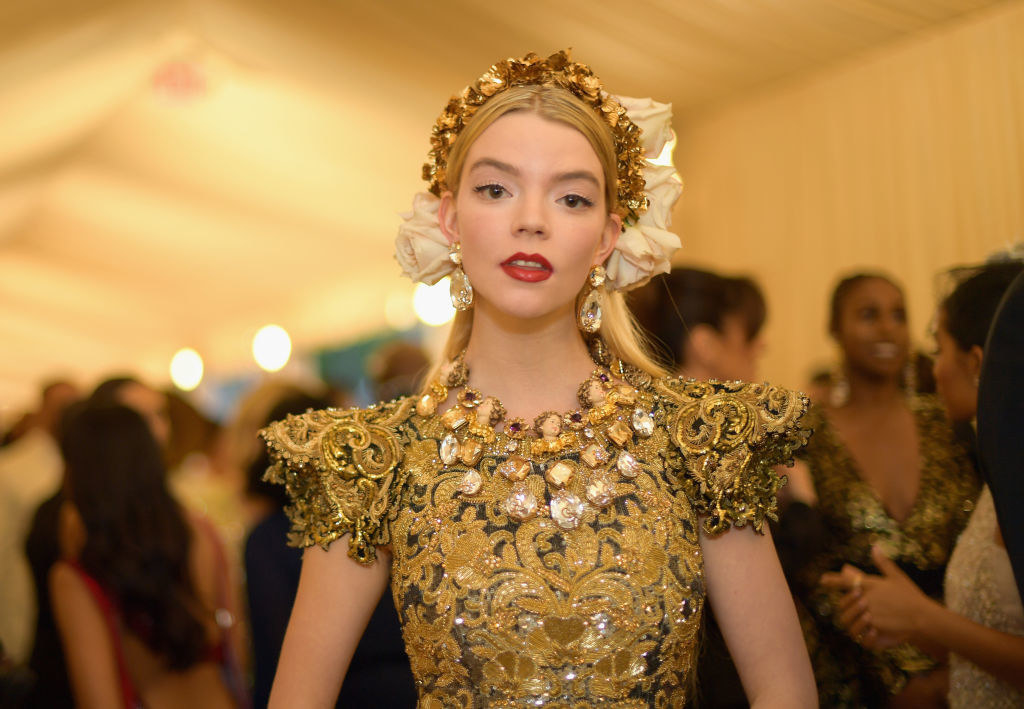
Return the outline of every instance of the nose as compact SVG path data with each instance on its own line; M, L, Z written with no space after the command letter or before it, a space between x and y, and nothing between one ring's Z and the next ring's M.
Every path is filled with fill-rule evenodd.
M514 235L528 237L544 237L548 236L547 216L542 196L525 194L520 198L513 226Z

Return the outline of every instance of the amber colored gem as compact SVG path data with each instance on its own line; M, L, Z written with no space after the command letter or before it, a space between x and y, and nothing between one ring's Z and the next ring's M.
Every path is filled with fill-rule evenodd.
M473 438L469 438L461 444L459 452L459 457L467 466L473 466L477 464L482 456L483 452L483 446L481 442Z
M426 394L419 399L416 405L416 413L424 417L433 415L435 412L437 407L437 403L433 396L429 394Z
M608 453L603 447L596 443L592 443L581 452L580 457L589 467L593 468L599 466L608 460Z
M449 430L457 430L462 426L466 424L468 420L465 410L458 406L455 406L444 413L441 417L442 422Z
M530 462L521 456L513 455L498 466L498 472L504 476L508 480L515 482L525 479L532 469Z
M549 467L545 474L545 478L549 484L560 489L566 487L572 480L575 475L575 468L571 462L567 461L561 461Z
M628 427L622 421L615 421L606 429L605 433L616 445L622 446L632 437L632 433Z

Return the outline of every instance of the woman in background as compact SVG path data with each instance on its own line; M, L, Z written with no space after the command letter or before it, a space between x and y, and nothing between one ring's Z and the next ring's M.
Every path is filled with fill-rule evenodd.
M907 644L874 652L856 645L837 623L837 594L818 586L822 572L838 571L845 562L871 569L871 546L877 543L932 597L940 597L943 574L957 536L964 527L980 484L964 452L952 443L953 435L940 404L932 398L909 395L900 384L908 360L909 338L903 293L892 280L882 275L861 273L842 279L832 294L830 332L842 351L842 376L827 406L813 406L809 417L815 433L800 458L807 463L825 531L818 548L789 579L806 612L804 626L823 706L923 706L942 701L945 679L934 660Z
M189 518L168 493L161 452L144 419L126 407L86 407L70 417L61 434L61 447L67 468L60 534L63 560L50 571L51 601L62 642L76 705L86 707L236 707L242 701L231 693L239 680L228 660L232 655L226 629L232 620L223 551L210 525Z
M751 279L744 277L730 277L697 268L674 268L670 273L659 276L628 297L641 326L651 335L653 343L661 348L671 371L697 379L706 379L755 381L757 377L757 364L764 347L761 333L766 317L766 304L760 289Z
M964 533L959 538L947 568L945 580L945 606L921 590L879 547L872 556L883 576L867 575L853 566L844 566L842 573L825 575L825 584L848 592L842 602L842 620L853 637L869 648L885 648L907 641L943 659L948 653L950 669L949 704L954 709L1010 708L1024 706L1024 611L999 526L991 491L985 486ZM941 304L937 320L935 372L939 395L954 421L973 421L977 415L978 385L987 334L1003 294L1024 269L1020 262L990 264L971 271Z

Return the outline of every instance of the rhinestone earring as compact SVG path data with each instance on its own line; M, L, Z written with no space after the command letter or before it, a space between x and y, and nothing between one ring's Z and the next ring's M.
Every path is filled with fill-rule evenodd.
M604 298L604 285L606 277L605 268L601 265L596 265L591 270L588 276L588 281L590 289L580 305L577 318L579 329L588 334L594 334L600 329L602 321L602 309Z
M472 306L474 296L473 289L467 276L462 268L461 243L455 242L450 245L449 259L455 266L450 278L450 296L453 307L458 311L468 311Z

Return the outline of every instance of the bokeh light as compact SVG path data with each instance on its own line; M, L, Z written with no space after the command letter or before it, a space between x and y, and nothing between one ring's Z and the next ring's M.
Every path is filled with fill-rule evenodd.
M180 390L189 391L196 389L202 380L204 372L203 360L197 351L191 348L181 348L173 357L170 364L170 373L173 384Z
M422 283L417 285L413 295L413 308L417 317L424 323L431 326L439 326L449 322L454 318L456 312L451 303L450 292L450 279L446 277L431 287Z
M275 372L283 368L288 361L291 353L291 339L287 332L279 326L270 324L263 327L254 335L252 349L254 358L259 366L267 372Z

